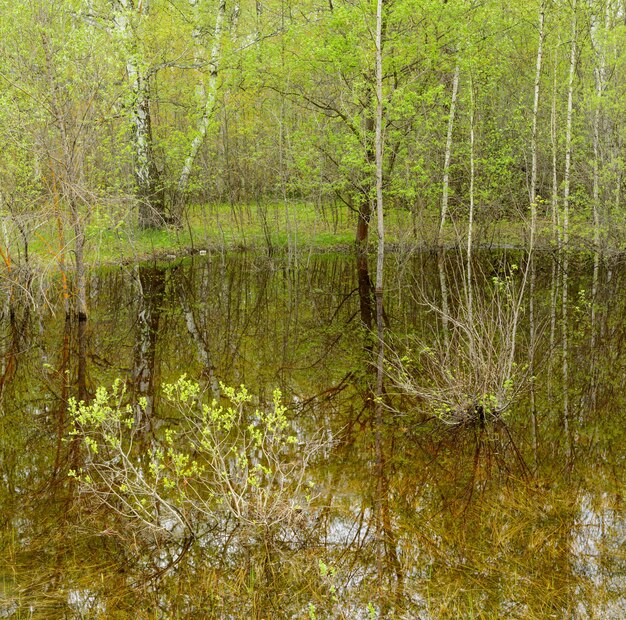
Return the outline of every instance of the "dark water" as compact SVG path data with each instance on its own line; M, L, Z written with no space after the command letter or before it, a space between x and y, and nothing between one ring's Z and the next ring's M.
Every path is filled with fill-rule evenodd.
M443 351L454 375L469 371L457 358L462 343L436 310L447 304L451 319L467 311L466 268L458 254L391 255L388 263L385 314L388 336L383 424L375 424L376 343L368 329L376 325L367 265L348 255L306 255L296 261L237 254L196 257L182 263L104 269L91 274L87 325L65 319L56 284L33 282L31 297L16 286L4 293L1 325L0 510L0 618L626 618L625 429L625 265L617 258L595 262L592 257L570 257L565 287L559 259L550 255L538 256L522 290L526 263L518 252L478 254L473 265L473 321L482 325L506 314L494 314L494 286L513 291L497 297L505 310L523 292L514 358L521 389L500 419L453 425L436 421L427 398L407 394L395 384L397 360L403 358L415 385L432 385L431 367L410 364L420 346ZM67 472L85 461L85 446L70 436L68 397L92 398L98 386L125 380L129 399L145 396L146 442L154 442L169 422L160 387L184 373L206 386L245 384L261 405L280 386L297 439L296 456L323 444L310 460L306 474L312 485L311 499L278 528L261 531L225 519L196 537L147 531L97 502ZM475 334L494 342L496 354L504 352L505 332L480 329Z

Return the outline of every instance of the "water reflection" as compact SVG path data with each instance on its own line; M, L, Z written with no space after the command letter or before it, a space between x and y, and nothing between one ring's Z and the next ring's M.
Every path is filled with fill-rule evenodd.
M140 427L150 428L153 422L155 402L154 403L157 374L156 363L156 351L161 327L161 315L165 292L165 283L166 271L163 267L142 265L136 267L134 280L137 288L137 310L136 339L134 349L134 364L132 376L137 396L145 399L145 407L135 407L135 423Z
M373 399L375 341L370 334L375 318L367 260L343 255L310 256L302 264L235 253L182 263L106 269L92 275L89 322L81 324L52 307L34 314L31 303L15 294L5 297L0 325L0 515L0 616L44 618L174 618L370 618L368 607L382 618L622 618L626 614L625 581L624 463L626 448L621 412L624 396L624 266L617 260L569 257L567 276L551 255L538 255L532 267L533 312L526 297L521 316L520 343L536 340L532 386L499 422L444 429L428 419L422 403L398 394L387 384L387 406L376 451ZM143 422L168 424L157 387L183 373L202 379L216 395L219 383L244 384L265 403L276 385L283 389L301 445L320 429L332 440L310 469L318 499L291 524L268 537L239 537L237 521L223 522L198 538L148 536L78 493L66 474L84 458L69 439L68 397L91 398L96 387L119 377L148 401ZM460 254L392 256L384 313L397 348L408 334L427 341L437 329L450 339L451 331L423 301L424 297L446 305L450 317L457 311L467 271ZM523 258L516 254L475 252L474 278L499 276ZM471 295L477 300L481 287L479 280Z

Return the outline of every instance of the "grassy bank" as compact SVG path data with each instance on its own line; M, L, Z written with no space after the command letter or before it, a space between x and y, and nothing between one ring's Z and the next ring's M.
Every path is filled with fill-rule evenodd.
M344 251L353 248L357 216L344 207L323 208L303 203L281 203L261 205L198 205L190 208L180 227L169 226L153 230L141 230L123 220L120 212L95 210L87 228L86 261L90 266L142 260L154 257L172 257L200 251L220 251L235 249L275 252L311 250L324 251ZM73 239L70 226L57 218L42 222L31 222L27 228L29 258L37 263L51 265L62 260L71 261ZM438 213L413 214L405 210L393 209L386 215L386 240L390 246L413 246L430 247L435 243L438 221ZM476 245L484 247L527 246L527 227L523 222L502 219L497 221L476 222L474 236ZM16 264L24 261L23 236L9 227L4 237L5 262ZM590 226L581 221L573 224L572 244L579 250L592 248L593 233ZM462 220L447 224L444 235L444 243L449 246L465 244L466 222ZM548 247L553 243L550 222L545 220L539 224L538 246ZM619 250L621 236L613 230L612 247ZM377 233L372 228L371 239Z

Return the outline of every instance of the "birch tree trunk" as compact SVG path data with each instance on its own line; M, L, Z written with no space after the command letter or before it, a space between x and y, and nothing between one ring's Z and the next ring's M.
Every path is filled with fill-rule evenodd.
M383 300L383 276L385 243L384 234L383 203L383 93L382 52L383 0L377 0L376 8L376 52L375 56L376 92L375 137L376 199L377 225L378 235L376 281L375 289L378 344L376 397L376 435L375 439L378 470L377 501L377 521L378 547L377 552L379 581L382 585L382 552L384 548L384 533L382 529L383 519L383 507L382 500L384 488L381 484L384 479L384 462L382 444L383 403L384 339Z
M376 185L377 226L378 234L376 288L376 295L382 295L383 287L383 276L384 254L385 247L384 238L383 199L383 138L382 134L383 126L383 97L382 50L382 8L383 0L377 0L376 37L376 97L375 140Z
M551 206L552 234L553 240L556 240L560 249L561 243L561 235L559 227L560 219L558 212L559 194L558 180L557 157L557 61L557 53L555 50L554 57L553 80L551 114L551 125L550 123L551 135L552 165L552 193Z
M177 201L179 206L183 204L188 190L190 176L198 153L205 139L209 124L214 112L218 85L218 74L221 51L221 41L224 17L226 10L226 0L220 0L217 12L213 36L213 43L210 55L210 72L208 82L200 89L204 99L201 117L199 121L179 178L177 189ZM197 0L189 0L195 8L198 4Z
M566 127L565 146L565 164L563 184L563 241L566 248L569 240L569 211L570 185L572 150L572 130L573 108L573 96L577 49L577 27L576 0L573 0L572 11L572 22L571 26L572 30L571 36L570 59L568 85Z
M545 0L542 0L539 16L539 34L534 87L534 94L532 124L531 149L531 176L530 199L531 218L530 241L530 246L531 252L534 245L534 240L536 232L537 220L537 141L538 115L540 96L540 81L541 77L544 33L545 11Z
M565 152L564 186L563 193L563 247L562 266L563 270L562 283L562 350L563 360L562 364L563 382L563 411L564 427L567 437L569 437L569 406L568 383L568 261L570 180L572 152L572 128L573 106L573 95L577 48L577 13L576 0L573 0L571 25L572 31L568 87Z
M451 158L453 132L458 91L460 67L457 63L455 69L453 79L451 100L450 104L444 161L442 187L442 193L440 217L440 221L438 233L438 243L442 243L443 230L448 209L449 189L449 173Z
M602 245L602 239L600 209L600 170L601 160L600 129L603 106L602 98L604 94L606 58L604 48L604 39L608 31L610 23L609 3L605 8L603 40L598 40L596 27L591 26L591 38L595 51L596 62L594 67L595 89L596 98L593 125L593 149L594 153L593 176L593 203L594 243L595 247L591 297L590 373L591 377L591 410L595 411L597 396L596 343L597 339L597 301Z
M143 228L153 228L161 226L164 221L164 206L158 171L154 160L152 130L150 112L150 97L149 82L141 55L138 43L132 30L131 17L135 11L140 17L149 11L149 3L145 0L135 8L131 0L117 0L117 8L114 19L115 28L123 44L126 55L126 69L131 91L130 111L134 130L133 150L134 158L134 172L139 209L139 225Z
M534 353L536 336L534 298L535 284L534 246L537 226L537 162L538 158L537 135L540 94L540 86L543 52L545 13L545 0L542 0L539 11L539 32L534 89L533 113L532 119L531 154L531 174L530 197L531 220L528 263L530 268L529 295L529 327L530 349L530 392L533 438L534 464L538 466L538 426L534 378L535 374Z
M603 40L598 40L597 29L598 25L591 23L591 38L592 44L595 49L595 65L593 69L596 99L593 120L593 150L594 154L593 169L593 203L594 243L597 251L600 247L601 243L600 193L600 172L601 162L600 129L603 106L603 94L605 82L605 72L606 60ZM609 25L609 10L607 5L605 13L605 35Z

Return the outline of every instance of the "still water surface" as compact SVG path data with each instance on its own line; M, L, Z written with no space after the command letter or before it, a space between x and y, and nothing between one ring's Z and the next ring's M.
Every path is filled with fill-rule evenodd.
M87 325L66 321L52 284L46 290L47 304L36 289L34 304L17 289L4 295L0 327L0 618L626 618L625 424L626 265L619 259L571 258L565 289L558 259L548 254L538 257L525 286L515 356L519 368L529 366L532 333L536 342L531 379L500 421L451 426L434 420L427 402L399 393L388 365L383 426L375 426L374 401L376 343L368 330L376 324L367 264L350 255L312 254L289 260L238 253L192 258L179 263L107 268L91 273ZM137 528L95 502L66 475L85 450L69 437L68 397L92 398L96 388L123 378L131 394L145 396L152 432L166 422L160 387L184 373L208 386L245 384L262 404L280 386L301 452L309 449L312 438L323 444L306 472L314 488L311 499L287 524L269 534L243 533L236 523L221 523L200 539L160 537ZM406 349L441 341L444 324L436 309L446 303L452 316L466 295L463 260L453 252L444 257L424 253L390 257L385 302L388 360L410 357ZM525 264L521 254L499 251L474 257L474 309L486 290L510 276L520 290Z

